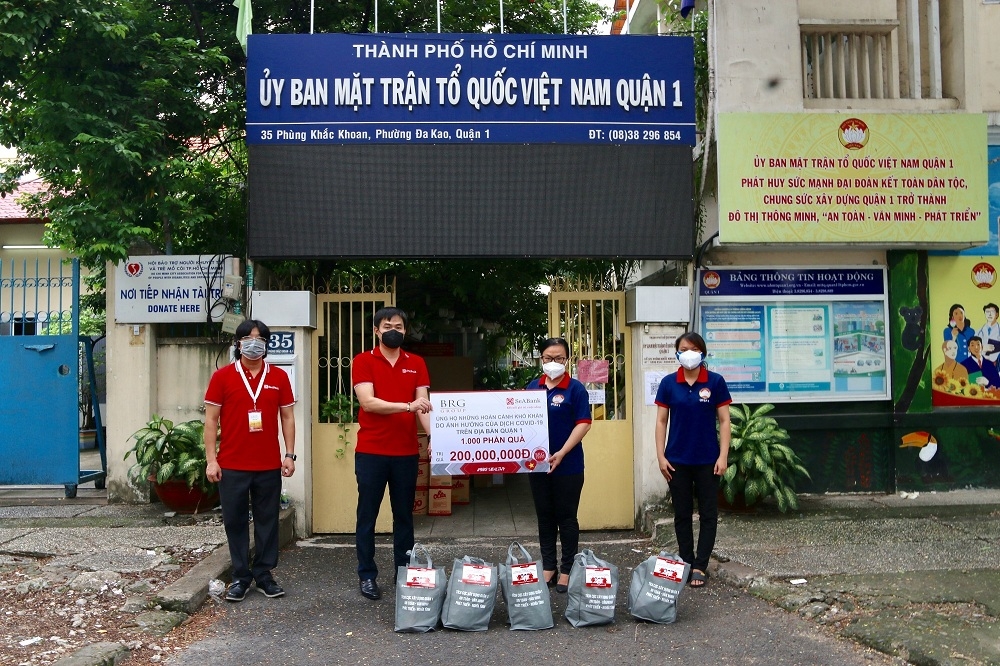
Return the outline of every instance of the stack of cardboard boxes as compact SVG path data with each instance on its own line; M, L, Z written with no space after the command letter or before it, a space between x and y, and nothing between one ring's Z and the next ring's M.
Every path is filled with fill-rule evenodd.
M452 504L461 505L470 504L470 487L471 481L469 475L452 476Z
M415 496L413 510L413 515L427 515L429 508L429 495L430 467L428 443L428 439L426 435L421 435L418 437L419 449L418 470Z
M457 476L441 475L431 475L427 437L422 435L418 438L419 444L419 457L418 464L417 485L413 509L414 515L422 515L447 516L452 514L452 504L470 504L470 489L471 481L468 475Z
M448 475L430 475L429 502L428 514L434 516L444 516L451 515L452 493L452 477Z

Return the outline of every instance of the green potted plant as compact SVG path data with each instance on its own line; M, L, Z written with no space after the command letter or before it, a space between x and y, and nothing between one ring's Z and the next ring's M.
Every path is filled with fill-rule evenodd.
M789 439L788 431L778 425L775 419L767 414L775 408L773 404L761 404L754 409L750 406L734 404L730 409L732 432L729 456L729 465L720 482L720 491L726 503L736 507L743 501L748 508L766 497L774 497L781 512L798 507L795 486L796 478L800 476L811 478L798 456L786 443Z
M208 481L206 474L206 457L204 445L204 423L198 419L177 424L156 414L144 427L132 434L131 439L135 440L133 447L125 454L124 459L134 456L135 462L127 473L133 482L148 480L159 498L167 507L179 513L194 513L214 507L218 500L217 485Z
M326 422L337 424L340 431L338 435L338 447L336 451L336 457L341 458L346 454L347 436L349 425L357 422L358 412L360 408L358 401L348 394L338 393L320 405L320 415Z

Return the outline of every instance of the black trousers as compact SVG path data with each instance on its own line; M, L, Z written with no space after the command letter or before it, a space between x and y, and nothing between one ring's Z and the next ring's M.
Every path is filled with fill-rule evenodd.
M706 465L676 465L672 480L668 483L675 514L675 529L680 557L695 569L705 572L715 543L718 519L718 498L719 478L714 473L714 463ZM697 554L694 549L693 526L693 504L697 496L699 511L699 532Z
M542 473L532 473L528 475L537 518L541 556L544 570L553 571L557 569L557 535L561 544L562 554L559 572L566 574L570 573L579 542L579 524L577 516L584 479L584 474L568 475L553 475Z
M406 566L410 560L405 554L414 546L414 524L412 515L418 467L418 456L391 456L362 453L355 453L355 467L358 490L356 533L356 544L359 580L374 579L378 576L378 568L375 562L375 526L381 504L388 484L393 520L394 554L394 574L397 566Z
M232 564L232 580L248 583L253 579L260 584L272 578L271 570L277 566L278 557L280 496L282 479L280 469L261 471L250 471L223 469L219 483L220 501ZM255 552L252 565L250 559L249 519L248 511L253 507Z

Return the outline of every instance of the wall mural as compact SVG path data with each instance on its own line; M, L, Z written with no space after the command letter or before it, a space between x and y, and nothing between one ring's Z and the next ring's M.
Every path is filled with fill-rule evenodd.
M1000 351L1000 289L996 282L1000 257L934 256L929 258L930 308L929 338L932 373L932 400L935 407L1000 405L1000 374L997 367Z
M796 431L795 436L795 448L812 477L812 481L803 480L796 484L797 491L813 493L834 492L890 492L892 488L892 449L891 432L885 429L852 430L824 430Z
M890 262L890 308L897 316L892 336L900 342L893 349L895 442L895 485L903 492L1000 486L1000 417L996 409L1000 402L1000 287L997 272L1000 268L997 231L1000 224L1000 147L991 146L988 151L990 238L988 245L955 253L892 253L896 263Z
M1000 442L988 427L945 426L926 431L917 431L901 436L898 441L899 448L896 457L896 486L901 491L926 491L971 488L997 487L1000 483L997 477L1000 472Z

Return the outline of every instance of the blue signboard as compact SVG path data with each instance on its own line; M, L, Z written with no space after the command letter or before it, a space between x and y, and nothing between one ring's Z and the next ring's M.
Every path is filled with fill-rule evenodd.
M735 400L743 403L803 400L888 400L888 340L886 334L887 291L884 267L854 267L707 269L699 271L699 328L708 345L710 367L725 377Z
M846 296L883 295L885 291L885 274L882 268L849 267L845 268L819 268L797 269L760 268L742 269L715 269L702 271L699 286L699 296L760 297L814 296Z
M689 37L448 34L409 33L368 35L334 34L301 35L279 34L251 35L248 40L247 87L247 141L252 144L541 143L695 145L693 40Z

